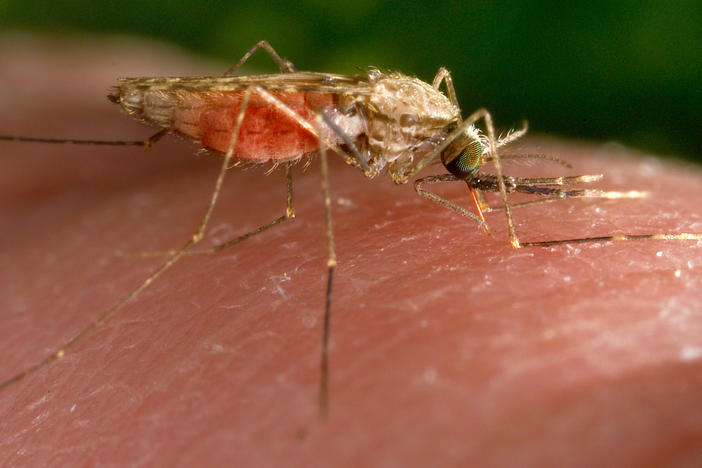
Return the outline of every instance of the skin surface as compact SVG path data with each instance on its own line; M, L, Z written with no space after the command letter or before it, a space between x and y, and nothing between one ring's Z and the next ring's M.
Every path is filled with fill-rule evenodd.
M297 218L217 255L185 257L102 327L58 362L0 392L0 464L4 466L80 465L376 466L598 466L691 466L702 462L702 298L702 243L673 241L623 242L515 250L509 245L502 212L487 214L494 235L487 237L475 224L415 195L411 185L395 187L386 175L371 181L333 158L330 179L338 260L333 299L329 419L318 420L317 393L326 254L318 163L294 171ZM0 142L0 352L2 381L50 354L135 288L162 260L126 260L113 254L178 247L188 239L205 209L220 162L207 154L193 156L195 146L169 136L152 149L57 146ZM109 43L86 45L7 38L0 42L0 133L52 137L139 139L154 132L129 120L103 97L118 75L215 73L214 67L146 45ZM607 174L597 188L651 190L652 198L641 200L572 200L513 211L522 241L605 235L613 233L702 232L702 174L698 168L667 163L612 145L577 144L542 138L517 145L512 151L554 154L575 164L574 171L543 162L533 165L505 163L504 172L516 175ZM230 171L204 242L209 246L282 215L285 200L282 170L264 176L266 167ZM469 208L469 195L462 184L437 185L438 192Z

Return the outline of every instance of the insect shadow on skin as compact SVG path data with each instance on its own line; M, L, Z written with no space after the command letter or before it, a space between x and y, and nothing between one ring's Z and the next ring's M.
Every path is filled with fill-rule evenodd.
M198 141L205 148L224 155L208 206L191 238L181 248L160 252L144 252L124 255L137 258L166 257L164 263L118 303L60 348L38 363L0 384L0 388L7 387L58 359L110 319L128 302L135 298L184 255L211 253L226 249L294 217L292 165L318 153L321 169L327 243L327 274L320 365L319 414L325 418L329 405L329 345L332 289L336 263L328 179L327 151L333 151L370 179L387 169L394 183L404 184L436 160L441 161L448 173L416 179L414 185L418 194L473 221L489 233L483 212L504 210L511 244L516 248L578 243L651 239L701 240L702 234L678 234L614 235L522 243L517 235L511 212L515 208L573 198L643 198L647 193L638 191L624 192L563 188L578 183L590 183L601 179L601 175L523 178L504 176L500 161L504 159L546 159L568 166L558 158L541 155L500 155L498 150L526 134L526 126L501 138L496 137L491 115L483 108L462 119L450 72L441 67L431 84L399 73L386 73L372 67L361 77L299 71L287 60L280 57L267 41L260 41L221 77L124 78L108 98L135 118L161 128L154 135L143 141L79 140L0 136L2 140L30 142L151 147L170 131ZM284 165L286 201L284 213L259 227L206 249L193 248L202 240L220 192L228 168L239 161L258 164ZM474 200L477 215L427 189L426 185L456 181L465 183ZM281 70L278 74L246 76L232 74L259 49L266 51ZM506 195L517 192L535 196L534 200L510 204ZM497 192L500 197L500 205L489 206L483 192ZM494 166L494 174L481 173L479 169L490 161ZM480 121L484 122L484 132L475 125Z

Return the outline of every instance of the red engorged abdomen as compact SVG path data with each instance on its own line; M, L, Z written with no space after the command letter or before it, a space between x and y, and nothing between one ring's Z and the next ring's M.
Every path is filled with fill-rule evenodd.
M261 162L295 160L318 150L318 139L311 134L279 109L270 104L259 95L252 94L249 99L233 156L238 159ZM200 141L203 147L225 154L228 149L240 110L243 91L216 93L191 91L177 95L178 103L173 115L173 130ZM314 127L316 111L335 105L334 95L328 94L298 92L294 93L272 92L272 94Z

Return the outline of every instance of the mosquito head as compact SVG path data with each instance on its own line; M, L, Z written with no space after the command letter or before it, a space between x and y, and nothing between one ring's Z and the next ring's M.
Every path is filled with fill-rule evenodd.
M447 170L452 174L462 179L464 179L476 170L481 164L484 148L479 139L463 139L459 138L447 147L441 155L442 162Z

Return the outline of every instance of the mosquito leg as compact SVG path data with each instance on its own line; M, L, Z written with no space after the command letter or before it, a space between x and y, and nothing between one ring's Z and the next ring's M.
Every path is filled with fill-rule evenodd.
M438 90L442 82L445 83L450 101L454 105L459 108L460 108L454 86L450 71L443 67L441 67L435 76L432 84L433 88ZM498 140L497 145L498 148L508 144L520 138L528 132L528 125L527 121L524 121L521 129L510 132L507 136Z
M7 387L38 371L53 362L63 357L68 350L72 348L109 320L127 303L135 298L164 272L170 268L194 242L191 238L184 246L169 257L167 261L156 270L136 288L120 301L111 309L85 328L61 347L39 362L10 378L0 383L0 389Z
M414 187L417 193L421 196L440 205L450 209L465 217L466 217L474 221L478 224L489 234L489 228L485 221L478 216L459 206L454 203L439 196L434 193L422 188L422 184L431 184L435 183L457 181L462 180L450 174L442 174L444 175L430 176L418 179L414 183Z
M450 71L443 67L441 67L438 71L433 80L432 84L433 88L438 90L442 82L444 82L446 86L448 93L450 101L456 107L460 108L455 90L452 79Z
M494 127L491 114L486 109L479 109L474 115L478 114L484 118L486 127L489 147L489 152L493 159L499 190L503 205L508 227L510 242L514 248L520 248L519 242L511 213L510 206L507 197L507 193L502 171L499 155L497 151L497 143L495 137Z
M230 162L233 157L236 143L251 94L255 91L253 87L248 87L244 93L241 105L234 128L229 146L225 155L207 209L191 239L193 245L198 243L202 240L205 230L215 206L218 197ZM186 249L180 249L183 251Z
M334 240L332 224L331 201L330 201L328 177L327 150L325 147L320 150L320 157L322 181L322 190L324 199L325 211L325 228L327 240L327 284L325 298L325 305L323 323L323 330L321 348L320 369L319 404L320 418L325 419L328 413L329 403L329 346L330 332L332 288L334 271L337 263L334 245Z
M150 137L145 140L128 141L118 140L93 140L71 139L38 138L30 137L24 137L0 135L0 140L6 141L40 143L63 144L92 145L117 146L142 146L148 149L151 147L166 134L168 133L169 129L162 129Z
M252 86L247 88L247 92L254 93L261 97L277 109L287 117L314 136L320 141L320 149L323 146L334 150L346 158L356 162L356 159L342 151L339 147L331 142L326 138L321 136L321 132L319 127L323 124L313 125L276 97L264 89L258 86ZM216 246L211 249L196 250L192 251L193 254L202 253L209 253L214 249L221 250L242 241L279 223L288 215L286 210L286 216L277 219L268 224L264 225L257 229L240 237L224 243L222 246ZM133 253L117 252L118 256L130 258L149 258L173 255L174 250L162 251L139 252ZM292 189L289 190L290 199L292 199ZM322 116L318 115L321 121L325 121Z
M286 206L285 213L269 222L243 234L231 239L208 248L200 249L190 249L184 253L184 255L211 254L224 250L240 243L281 223L287 220L295 218L295 212L293 198L292 163L286 164ZM172 255L174 251L144 252L133 254L119 252L120 256L132 258L151 258Z
M594 237L555 240L549 241L523 242L521 247L547 247L566 244L579 244L601 242L628 241L641 240L702 240L702 234L690 233L678 233L672 234L659 233L655 234L650 234L636 235L624 234Z
M266 51L273 60L278 66L281 73L285 73L296 72L297 70L291 62L281 57L270 44L265 39L257 43L248 51L231 67L223 75L231 75L253 55L257 50L261 48Z
M288 163L285 170L286 182L286 208L284 214L261 226L237 237L206 249L192 250L185 253L189 254L215 253L233 246L273 227L287 220L295 218L295 211L293 197L292 163Z
M63 357L67 351L79 343L112 318L123 306L136 297L163 273L172 267L184 254L191 247L201 241L203 233L206 227L219 194L227 168L232 157L241 125L251 92L251 87L244 92L241 107L228 150L225 155L208 207L197 229L188 241L179 249L173 251L166 261L139 285L113 307L99 317L61 347L39 362L10 378L0 383L0 389L7 387L38 371L49 364Z

